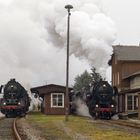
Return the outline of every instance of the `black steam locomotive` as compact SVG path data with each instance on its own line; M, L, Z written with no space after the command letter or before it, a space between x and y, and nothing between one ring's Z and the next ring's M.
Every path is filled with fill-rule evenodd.
M89 109L89 113L94 117L99 118L106 118L111 119L111 118L115 113L116 115L116 104L115 97L117 93L117 90L112 87L107 81L101 81L95 84L95 85L91 87L90 91L86 93L86 102Z
M102 80L98 82L97 82L87 90L83 92L79 92L75 94L73 94L73 103L71 107L71 111L74 112L76 110L75 106L77 105L73 104L75 103L75 98L79 98L86 103L87 106L89 110L90 115L95 118L98 118L111 119L111 118L115 113L116 115L116 102L115 97L117 93L117 89L113 88L107 81L102 81Z
M30 99L27 92L23 86L19 83L14 80L16 79L11 79L6 85L1 88L1 94L3 94L3 98L1 100L0 105L0 109L3 114L5 114L6 117L12 117L21 116L25 116L28 111L30 104Z

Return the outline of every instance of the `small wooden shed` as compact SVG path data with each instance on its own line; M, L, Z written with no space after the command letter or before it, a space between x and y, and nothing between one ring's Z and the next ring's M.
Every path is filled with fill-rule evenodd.
M52 84L48 84L50 85L47 85L36 87L31 88L31 92L34 94L39 95L37 96L42 97L43 101L42 100L41 110L44 114L49 115L63 115L65 114L65 110L66 104L70 104L66 102L66 93L65 95L66 87L64 86ZM69 88L69 93L70 91L73 88Z

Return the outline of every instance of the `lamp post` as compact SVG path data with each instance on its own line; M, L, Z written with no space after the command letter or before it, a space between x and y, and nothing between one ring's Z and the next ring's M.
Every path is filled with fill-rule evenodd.
M74 8L73 7L72 5L66 5L65 8L67 9L68 13L67 29L67 52L66 67L66 104L65 117L65 121L68 121L69 107L69 94L68 96L69 92L69 37L70 23L70 18L71 12L70 14L70 9Z

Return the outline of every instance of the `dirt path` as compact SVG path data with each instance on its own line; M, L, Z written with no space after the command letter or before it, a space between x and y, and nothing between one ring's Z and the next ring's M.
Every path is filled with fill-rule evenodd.
M70 129L71 128L66 127L66 126L63 121L59 122L61 121L57 122L59 121L54 121L54 123L57 127L63 131L74 140L90 140L89 136L85 136L81 134L75 132Z
M43 137L44 133L43 128L44 127L40 128L36 126L35 128L35 123L33 127L31 124L27 123L26 119L22 118L23 119L18 120L18 128L20 131L20 133L24 139L29 140L47 140L47 139L44 135ZM72 131L70 128L66 127L65 123L62 121L53 121L53 124L60 130L64 132L64 134L69 136L69 138L70 136L72 140L92 140L88 137L83 135ZM48 135L48 140L56 140L56 138L54 138Z

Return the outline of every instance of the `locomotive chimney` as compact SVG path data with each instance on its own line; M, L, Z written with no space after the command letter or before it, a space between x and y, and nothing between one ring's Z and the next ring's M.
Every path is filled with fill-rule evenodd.
M15 81L15 78L11 78L10 81Z

